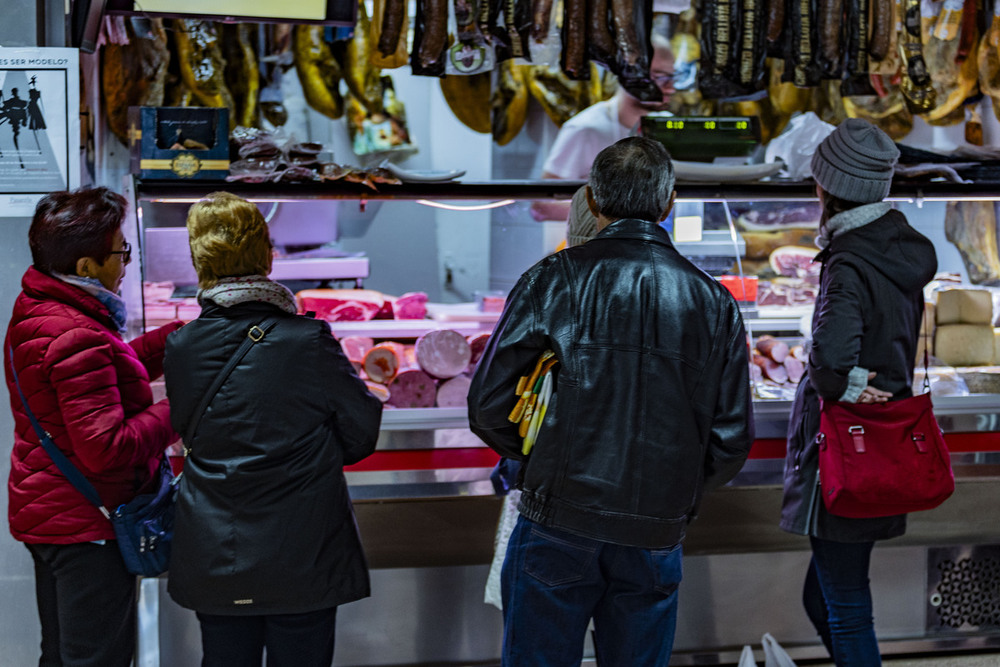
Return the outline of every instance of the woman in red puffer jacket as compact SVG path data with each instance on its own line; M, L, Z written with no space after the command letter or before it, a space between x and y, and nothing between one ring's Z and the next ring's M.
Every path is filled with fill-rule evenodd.
M125 306L118 292L132 253L121 232L127 201L104 187L50 194L39 201L28 235L34 264L25 272L4 342L4 366L15 424L9 483L9 520L12 536L26 544L34 559L37 601L42 630L42 665L129 666L134 651L136 578L126 572L110 522L68 482L42 447L15 386L13 366L31 411L59 448L95 487L105 506L113 508L150 489L163 451L177 437L170 425L168 401L153 402L149 379L161 375L165 336L180 326L177 322L126 343L121 336L125 326Z

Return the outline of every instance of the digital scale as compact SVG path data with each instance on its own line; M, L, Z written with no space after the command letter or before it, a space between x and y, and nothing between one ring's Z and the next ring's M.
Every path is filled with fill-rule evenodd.
M710 162L719 157L747 157L760 145L761 132L759 117L695 117L675 116L668 113L650 113L640 120L640 131L642 135L658 141L666 147L672 158L677 160Z

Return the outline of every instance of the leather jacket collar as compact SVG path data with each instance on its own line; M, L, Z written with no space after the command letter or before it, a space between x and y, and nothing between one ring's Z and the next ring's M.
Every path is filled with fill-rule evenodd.
M605 238L626 239L633 239L658 243L673 248L673 243L668 232L658 224L637 219L621 219L611 223L597 234L594 240Z

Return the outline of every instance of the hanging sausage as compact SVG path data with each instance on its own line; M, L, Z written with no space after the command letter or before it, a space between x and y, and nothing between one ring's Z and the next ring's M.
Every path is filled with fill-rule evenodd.
M705 2L702 6L702 56L698 82L704 96L711 99L758 98L766 90L766 43L767 19L763 0L724 0L720 2Z
M821 72L816 59L818 40L815 18L817 14L816 0L795 0L788 5L788 34L790 46L786 59L783 81L788 81L799 87L812 87L818 85L821 77Z
M874 95L875 91L870 82L868 63L869 59L869 39L868 35L869 25L869 0L846 0L846 31L847 41L845 73L845 77L841 87L841 95L848 96ZM877 5L879 0L874 0Z

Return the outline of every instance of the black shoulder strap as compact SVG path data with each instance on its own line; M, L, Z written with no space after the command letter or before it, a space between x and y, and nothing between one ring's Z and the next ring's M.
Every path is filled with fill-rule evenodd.
M277 317L271 317L252 327L248 331L246 337L230 359L216 377L203 396L192 417L184 437L185 454L189 453L198 427L205 412L219 390L236 366L256 343L260 342L277 322Z

